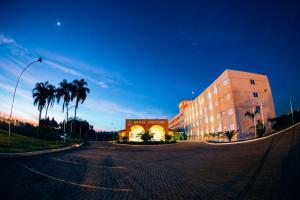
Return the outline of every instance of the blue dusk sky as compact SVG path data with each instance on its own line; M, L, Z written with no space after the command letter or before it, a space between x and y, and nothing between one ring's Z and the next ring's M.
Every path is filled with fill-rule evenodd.
M115 130L124 128L126 118L170 118L177 113L179 100L195 97L226 69L233 69L265 74L269 76L277 114L289 112L289 102L292 97L294 108L300 108L300 96L299 92L300 80L300 3L292 0L274 1L216 1L212 0L202 1L98 1L28 1L0 0L0 112L8 113L14 85L22 68L41 55L44 61L31 66L21 79L15 102L14 115L27 119L38 120L38 110L32 104L32 89L36 82L47 81L56 85L64 78L70 81L83 77L88 83L91 91L85 103L78 108L78 117L88 120L96 129ZM63 117L61 105L55 105L48 114L60 121ZM194 97L192 91L196 92Z

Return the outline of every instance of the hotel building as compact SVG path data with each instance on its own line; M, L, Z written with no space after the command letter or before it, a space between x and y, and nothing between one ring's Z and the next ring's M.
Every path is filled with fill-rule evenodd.
M192 100L184 100L179 103L179 112L169 123L169 128L175 130L184 130L188 137L192 139L200 140L210 138L209 133L216 133L231 130L239 130L232 140L238 140L247 139L255 136L254 124L261 123L265 124L267 132L271 131L271 126L267 119L275 117L275 113L271 89L267 76L259 74L252 73L233 70L225 70L215 81L198 96ZM244 116L246 112L256 113L254 119Z

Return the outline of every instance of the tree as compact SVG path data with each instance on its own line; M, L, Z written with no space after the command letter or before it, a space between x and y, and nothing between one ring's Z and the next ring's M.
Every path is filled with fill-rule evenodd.
M86 81L83 79L79 79L81 80L74 80L72 83L71 100L75 99L75 106L74 119L76 119L78 106L79 106L79 101L82 104L86 100L87 96L87 95L90 91L90 89L86 86L88 85Z
M68 107L71 100L71 91L72 87L71 83L70 83L65 79L59 83L59 87L57 88L56 93L57 103L59 103L61 98L63 98L63 103L62 112L64 113L65 108L66 109L67 121L68 123Z
M147 143L153 138L154 134L148 131L146 131L141 133L138 135L141 139L142 139L144 143Z
M258 136L261 137L265 134L266 130L266 127L259 121L257 125L256 126L256 131Z
M47 89L46 93L47 91L47 96L46 100L47 104L45 116L45 118L47 118L47 114L48 112L49 106L52 107L53 107L54 102L55 100L56 94L56 90L55 86L54 86L50 84L48 84L46 88Z
M36 83L36 84L32 91L32 95L34 100L33 104L34 104L35 107L37 105L39 113L39 125L40 123L42 111L46 104L47 100L47 93L48 81L43 83L44 82Z
M232 138L239 130L231 130L229 131L225 131L224 134L227 138L229 141L230 143Z
M253 126L249 127L251 128L249 129L254 128L256 127L255 123L256 125L255 120L255 116L261 112L257 111L250 112L249 111L245 113L245 117L247 117L253 120ZM256 129L255 130L256 132Z

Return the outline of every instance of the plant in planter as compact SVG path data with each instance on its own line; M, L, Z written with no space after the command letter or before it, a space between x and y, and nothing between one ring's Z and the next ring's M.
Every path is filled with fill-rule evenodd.
M154 134L148 131L146 131L141 133L137 136L139 136L141 140L143 140L144 143L148 143L153 138Z
M226 131L223 133L227 138L229 141L230 143L232 138L239 130L229 130L231 131Z
M266 128L259 120L259 122L256 126L256 130L258 137L262 137L265 133L266 132Z
M170 134L166 134L165 136L165 140L166 142L170 142L172 140L173 136Z
M128 136L124 136L120 139L123 139L121 141L125 143L128 142L128 138L129 140Z
M219 135L217 134L213 132L214 133L209 133L209 137L210 135L213 139Z

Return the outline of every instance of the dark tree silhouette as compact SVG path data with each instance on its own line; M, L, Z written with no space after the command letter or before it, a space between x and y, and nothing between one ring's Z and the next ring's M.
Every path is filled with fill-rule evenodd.
M43 83L44 82L36 83L36 84L32 92L32 94L34 101L33 103L35 107L37 105L39 113L39 125L40 123L42 111L46 105L47 99L47 91L48 81Z
M71 100L71 96L72 84L70 83L65 79L59 83L59 86L56 91L57 103L59 103L61 98L63 98L63 104L62 111L63 113L66 109L67 121L68 123L68 107Z
M87 95L90 91L90 89L86 86L88 85L86 81L83 79L79 79L81 80L74 80L72 83L72 87L71 98L72 102L75 98L75 106L74 119L76 119L77 115L77 111L79 104L79 103L83 104L87 97Z
M45 118L47 118L47 115L49 107L53 107L53 105L55 101L56 94L56 90L55 86L54 86L50 84L48 84L46 88L47 89L46 93L47 92L46 104L47 103L46 109Z

